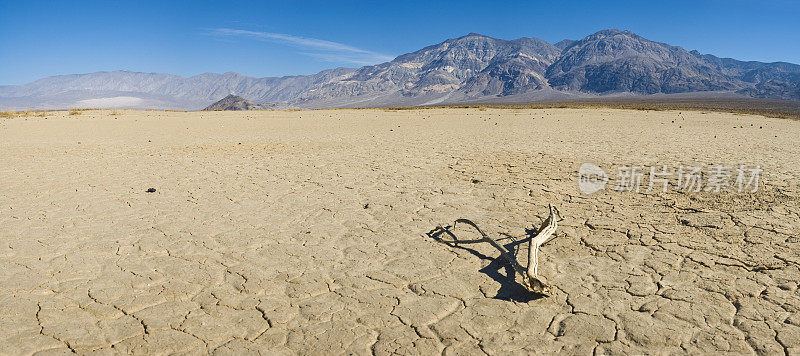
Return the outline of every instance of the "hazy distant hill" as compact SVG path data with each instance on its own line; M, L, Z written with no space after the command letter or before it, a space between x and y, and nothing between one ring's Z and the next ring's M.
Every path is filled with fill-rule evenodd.
M253 110L259 110L263 109L261 106L257 105L250 101L238 96L231 94L220 100L210 105L203 110L206 111L230 111Z
M0 106L5 107L31 108L42 107L60 108L90 106L84 101L99 98L140 98L138 102L123 106L182 109L200 109L222 98L232 92L262 102L287 102L314 85L333 80L342 73L350 72L354 69L339 68L323 71L314 75L273 78L254 78L231 72L222 74L206 73L186 78L176 75L153 73L137 73L124 71L100 72L78 75L66 75L47 78L19 86L0 86Z
M800 65L781 62L771 63L747 62L700 53L648 40L628 31L604 30L578 40L563 40L554 45L535 38L505 40L474 34L448 40L399 57L389 62L355 69L341 68L326 70L313 75L272 78L253 78L234 73L207 73L187 78L170 74L138 73L120 71L50 77L26 85L0 87L0 107L19 108L118 107L200 109L233 92L257 103L285 107L392 106L480 102L512 102L589 97L601 95L623 96L658 94L674 94L712 96L736 96L800 100Z

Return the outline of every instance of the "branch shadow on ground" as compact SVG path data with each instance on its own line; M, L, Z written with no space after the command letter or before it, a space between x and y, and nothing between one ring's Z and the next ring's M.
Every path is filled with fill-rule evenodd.
M491 261L487 266L478 270L500 284L500 287L493 298L508 301L512 301L525 303L533 300L542 299L545 295L533 293L516 281L516 275L513 267L504 259L498 255L497 257L490 257L472 248L443 241L440 237L442 234L438 227L425 234L430 238L454 248L466 251L475 256L483 260L487 260ZM535 236L536 230L526 229L527 236L523 238L518 237L504 233L500 240L512 240L509 243L501 244L516 257L520 250L519 246L523 243L528 241Z

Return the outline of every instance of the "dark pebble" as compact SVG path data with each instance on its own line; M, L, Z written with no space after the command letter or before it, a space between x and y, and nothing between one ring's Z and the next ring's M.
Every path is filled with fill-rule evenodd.
M148 188L146 191L146 192L151 193L157 192L156 191L156 189L154 188Z

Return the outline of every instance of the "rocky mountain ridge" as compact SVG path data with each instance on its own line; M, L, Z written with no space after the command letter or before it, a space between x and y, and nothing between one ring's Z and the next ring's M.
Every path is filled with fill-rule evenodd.
M222 74L207 73L186 78L177 75L118 71L50 77L24 85L0 87L0 106L25 108L89 106L93 104L125 102L127 106L178 109L195 109L206 106L233 92L256 103L272 106L313 108L327 107L421 105L484 102L514 102L601 96L666 95L681 93L800 100L800 65L782 62L766 63L722 58L648 40L629 31L603 30L576 41L564 40L554 44L535 38L504 40L473 33L402 55L389 62L358 68L336 68L305 76L254 78L231 72Z

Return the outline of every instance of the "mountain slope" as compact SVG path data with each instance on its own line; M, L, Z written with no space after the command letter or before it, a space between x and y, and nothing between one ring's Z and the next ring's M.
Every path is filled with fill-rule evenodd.
M556 89L598 93L628 92L640 94L673 93L701 91L735 90L743 88L738 80L715 69L701 58L695 56L681 48L651 41L627 31L605 30L589 36L566 48L557 61L548 69L547 76L552 87Z
M563 40L554 45L535 38L503 40L473 33L402 55L389 62L358 68L335 68L311 75L263 78L254 78L235 73L206 73L186 78L170 74L140 73L121 71L59 76L39 80L25 85L0 87L0 106L15 108L61 108L102 104L135 107L185 109L204 107L233 92L261 104L315 108L323 107L418 105L491 101L504 102L604 95L632 95L701 93L781 99L800 100L800 66L784 62L766 63L720 58L649 40L628 31L603 30L579 40Z
M437 96L459 91L462 97L475 97L516 93L525 90L533 90L547 85L544 76L547 67L558 57L559 49L544 41L533 38L523 38L511 41L497 39L473 33L397 57L394 61L373 66L361 67L344 80L325 84L318 89L300 95L300 102L311 102L338 97L352 98L362 96L396 94L407 98Z

